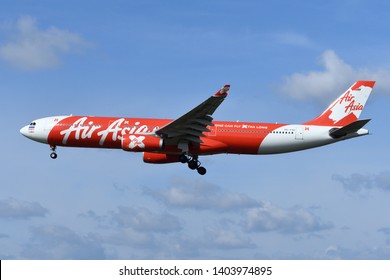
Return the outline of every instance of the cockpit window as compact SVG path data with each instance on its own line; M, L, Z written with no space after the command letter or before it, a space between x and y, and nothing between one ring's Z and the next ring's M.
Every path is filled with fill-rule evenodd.
M35 126L36 124L36 122L33 122L29 124Z

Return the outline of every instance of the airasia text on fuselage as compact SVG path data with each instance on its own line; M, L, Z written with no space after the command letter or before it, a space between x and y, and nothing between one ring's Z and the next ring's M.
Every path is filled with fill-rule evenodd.
M120 118L113 121L109 124L107 128L103 129L101 125L95 125L92 118L88 119L88 117L82 117L77 120L68 128L60 132L60 135L64 135L62 140L62 144L66 145L69 138L74 137L75 140L86 139L91 139L95 134L100 138L99 145L103 146L105 142L110 135L111 134L112 141L122 140L122 135L129 134L144 134L153 132L160 127L153 127L153 129L149 129L148 125L141 125L141 123L137 121L133 124L131 124L124 118Z

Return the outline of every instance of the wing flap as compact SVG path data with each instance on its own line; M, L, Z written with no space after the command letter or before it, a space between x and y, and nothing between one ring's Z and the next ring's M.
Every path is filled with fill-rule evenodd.
M191 129L182 129L177 132L181 133L178 135L183 135L187 134L199 137L203 137L205 136L202 132L202 131L195 130Z
M211 116L207 115L206 115L202 118L198 118L190 120L191 122L200 124L204 126L214 126L214 124L212 122L213 118Z
M199 137L189 135L185 135L179 140L182 140L200 144L200 143L204 143L203 142Z

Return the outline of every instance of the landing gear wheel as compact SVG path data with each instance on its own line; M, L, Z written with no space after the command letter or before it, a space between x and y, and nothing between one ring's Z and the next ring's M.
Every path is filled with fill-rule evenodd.
M185 154L181 154L183 155L180 155L179 159L182 163L186 163L184 161L185 159L187 163L189 168L193 170L197 170L197 172L201 175L205 175L206 173L206 168L205 168L201 166L201 162L198 159L198 155L195 155L189 156Z
M199 162L197 160L191 159L193 160L188 161L188 167L193 170L197 169L199 166Z
M50 149L52 152L50 155L50 156L52 159L56 159L57 157L57 155L55 151L56 150L56 146L54 145L50 145Z
M197 168L197 172L201 175L205 175L206 173L206 168L205 168L201 166Z
M184 164L185 162L186 164L189 160L187 156L185 154L181 154L179 157L179 161Z

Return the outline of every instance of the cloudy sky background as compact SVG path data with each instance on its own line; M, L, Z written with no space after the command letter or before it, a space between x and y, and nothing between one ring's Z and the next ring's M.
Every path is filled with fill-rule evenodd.
M0 82L2 131L0 139L1 158L0 195L0 259L390 259L390 186L388 110L390 99L389 13L390 4L385 1L215 1L54 1L0 0ZM54 115L93 115L176 118L197 105L227 82L231 84L230 95L214 114L216 120L299 123L312 119L357 79L376 79L377 83L362 115L373 120L367 125L372 135L316 149L290 154L260 156L218 155L201 159L209 173L203 177L180 164L150 165L142 163L142 155L113 150L58 148L58 160L50 159L48 146L30 141L19 134L19 129L34 119Z

